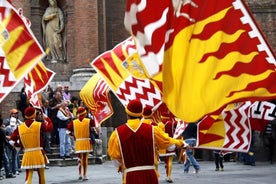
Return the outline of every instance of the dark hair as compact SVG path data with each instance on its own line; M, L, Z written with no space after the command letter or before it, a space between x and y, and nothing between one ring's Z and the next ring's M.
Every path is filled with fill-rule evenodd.
M1 127L3 123L3 119L1 118L0 118L0 125Z

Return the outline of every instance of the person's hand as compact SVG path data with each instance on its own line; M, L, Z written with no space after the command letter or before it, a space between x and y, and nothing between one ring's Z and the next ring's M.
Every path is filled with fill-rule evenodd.
M186 149L190 149L191 146L184 141L183 142L183 148Z

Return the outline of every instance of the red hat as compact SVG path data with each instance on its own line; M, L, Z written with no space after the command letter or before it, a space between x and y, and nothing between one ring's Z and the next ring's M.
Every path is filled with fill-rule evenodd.
M18 113L18 110L13 108L13 109L10 110L10 114Z
M80 108L79 106L77 112L79 116L84 115L87 113L86 109L85 108L81 106Z
M27 107L24 112L26 120L27 119L34 119L36 116L36 112L35 108L31 107Z
M131 100L128 104L126 108L126 113L131 116L136 117L141 117L143 113L143 106L141 102L137 100Z
M150 118L151 117L153 113L151 107L147 106L146 106L143 111L143 117L146 118Z

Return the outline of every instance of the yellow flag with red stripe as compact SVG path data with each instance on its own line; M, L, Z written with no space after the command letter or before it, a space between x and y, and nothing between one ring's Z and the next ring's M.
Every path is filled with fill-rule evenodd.
M19 13L8 1L4 0L5 1L1 1L0 10L0 103L25 75L41 60L44 55L44 51L34 36L30 28L30 23L22 14L22 12Z
M226 104L237 102L251 100L264 100L276 98L276 86L273 85L276 79L275 66L275 55L253 18L243 0L214 0L210 1L202 0L178 1L164 0L161 4L159 0L145 0L141 1L131 0L127 0L125 16L125 23L126 27L131 33L135 39L136 47L142 63L147 72L145 72L151 79L162 72L163 100L173 114L186 122L194 122L199 120L207 114L211 114L217 111L221 111Z

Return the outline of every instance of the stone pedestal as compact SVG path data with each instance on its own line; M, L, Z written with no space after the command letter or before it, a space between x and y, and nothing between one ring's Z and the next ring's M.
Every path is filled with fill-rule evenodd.
M70 78L70 90L79 91L80 91L87 82L96 72L92 67L90 68L83 68L75 69L73 70L73 74Z

